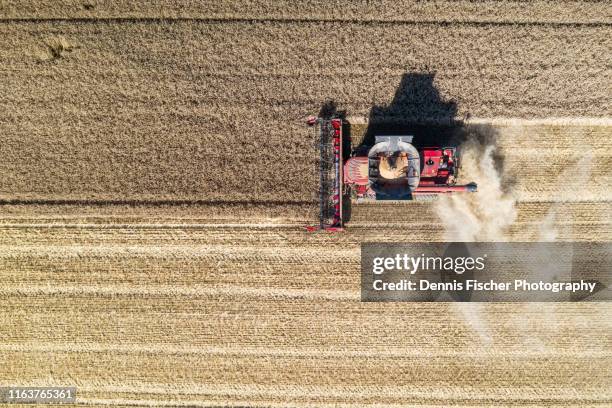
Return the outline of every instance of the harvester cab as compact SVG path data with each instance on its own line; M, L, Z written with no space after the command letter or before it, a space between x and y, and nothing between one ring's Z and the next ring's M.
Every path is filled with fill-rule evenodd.
M476 183L457 185L460 158L456 147L425 147L418 150L413 144L413 135L387 135L376 136L374 144L364 154L362 149L343 152L343 146L348 146L342 135L343 123L341 118L325 119L312 117L308 121L309 125L315 126L320 155L319 164L320 180L319 201L320 207L319 226L309 227L309 230L323 229L329 231L341 230L344 224L343 211L348 199L356 202L373 201L397 201L431 199L440 194L463 192L476 192Z

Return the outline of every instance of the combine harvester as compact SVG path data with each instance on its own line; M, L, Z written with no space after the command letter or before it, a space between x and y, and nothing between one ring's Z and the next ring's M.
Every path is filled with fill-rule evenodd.
M419 150L412 144L413 136L394 135L390 136L376 136L375 141L366 154L362 153L362 149L356 150L351 147L349 152L342 151L347 144L343 137L343 121L339 118L325 119L310 116L307 123L316 128L320 153L319 165L320 179L320 204L319 225L306 227L309 231L324 230L332 232L343 230L345 199L357 202L398 201L431 199L438 195L459 192L475 192L477 188L476 184L456 185L459 167L459 159L456 147L426 147Z

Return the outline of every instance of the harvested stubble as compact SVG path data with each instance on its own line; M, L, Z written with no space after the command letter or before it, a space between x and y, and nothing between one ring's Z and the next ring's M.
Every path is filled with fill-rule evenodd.
M607 369L610 363L609 308L606 304L485 305L419 304L359 304L359 241L384 238L375 234L383 227L354 228L342 236L310 235L295 229L183 227L48 226L1 227L0 239L3 280L0 301L5 330L0 333L1 381L9 383L76 383L82 403L126 404L138 402L267 406L271 404L328 406L336 404L433 405L578 405L588 401L606 404L610 399ZM435 230L415 224L390 229L387 239L435 238Z

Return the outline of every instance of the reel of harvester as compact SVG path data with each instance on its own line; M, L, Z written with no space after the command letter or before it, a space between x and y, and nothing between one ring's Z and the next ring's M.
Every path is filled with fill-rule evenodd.
M319 177L319 225L306 227L310 231L323 230L333 232L343 230L343 189L342 136L342 120L338 118L327 119L312 117L308 119L308 124L315 127L315 139L318 145L319 153L318 167Z

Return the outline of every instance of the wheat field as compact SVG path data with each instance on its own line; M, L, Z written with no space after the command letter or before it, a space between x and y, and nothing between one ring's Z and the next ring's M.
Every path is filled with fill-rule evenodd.
M611 241L612 83L610 64L612 6L604 1L388 1L185 1L125 2L8 0L0 8L0 386L76 385L78 406L472 407L493 406L525 407L612 406L612 310L607 303L522 303L516 304L360 303L360 244L364 242L416 242L460 239L524 241ZM482 186L479 194L454 200L353 206L346 232L307 234L303 227L316 221L317 155L313 132L303 122L331 99L353 119L353 137L367 124L393 119L443 126L460 119L466 134L486 132L498 161L492 170L478 154L466 162L463 177Z

